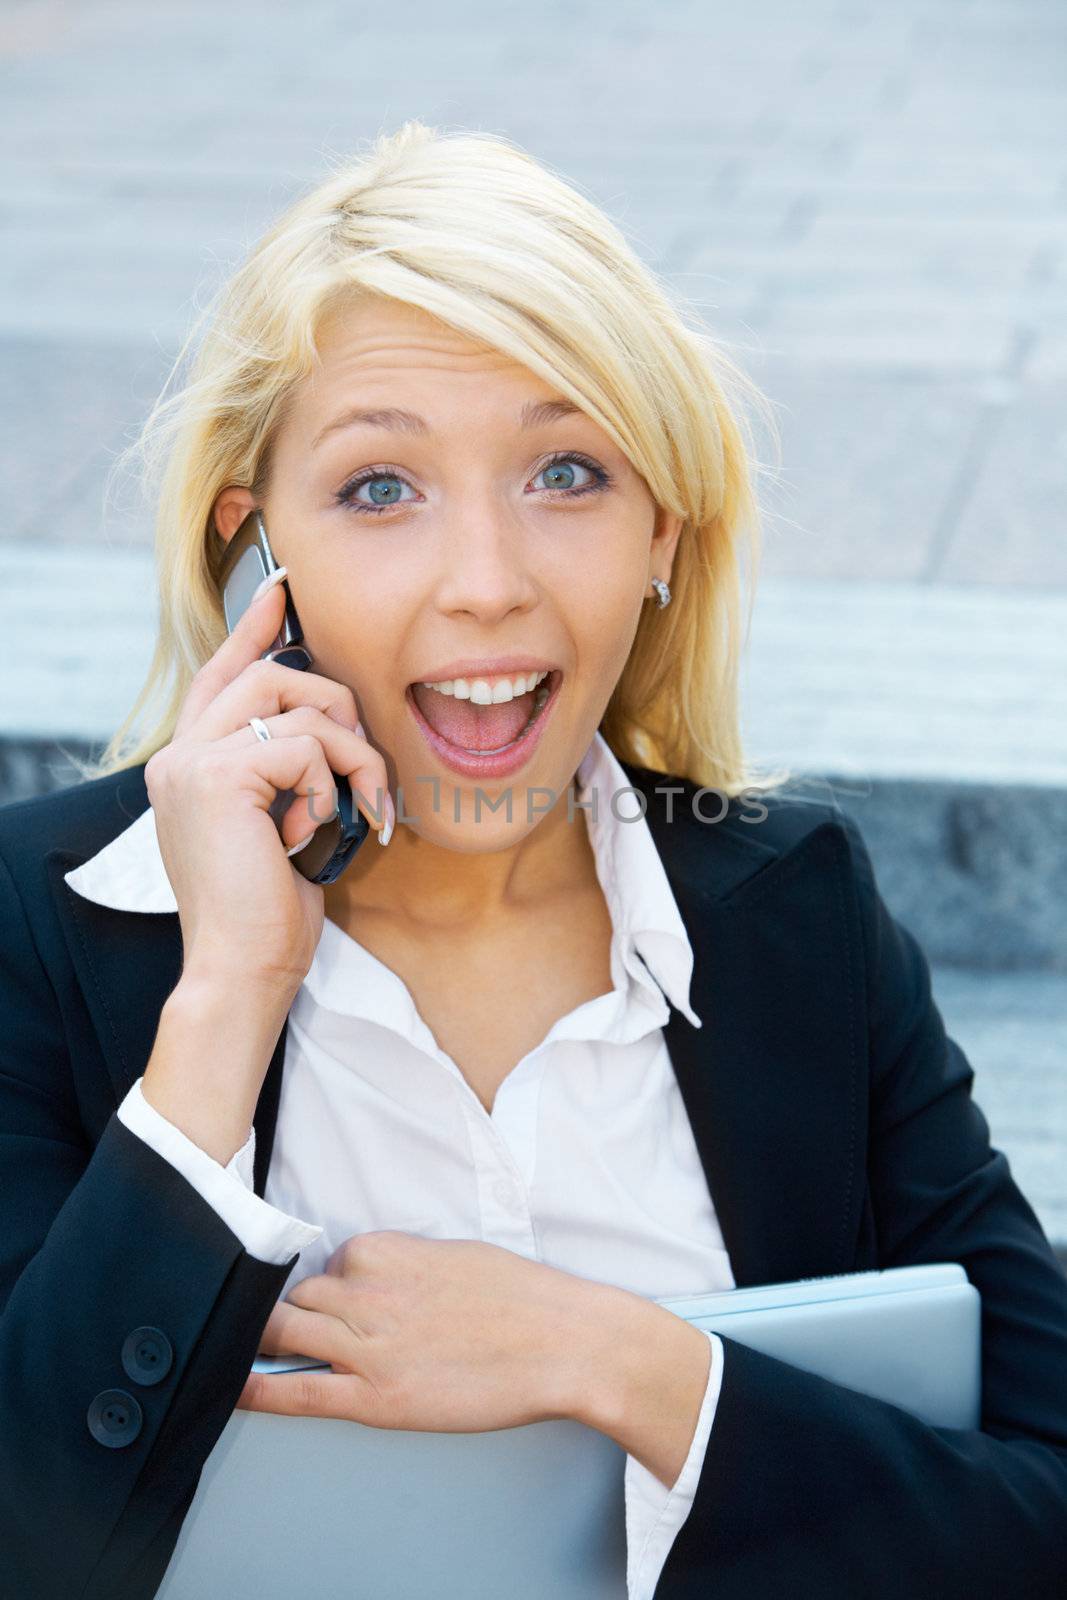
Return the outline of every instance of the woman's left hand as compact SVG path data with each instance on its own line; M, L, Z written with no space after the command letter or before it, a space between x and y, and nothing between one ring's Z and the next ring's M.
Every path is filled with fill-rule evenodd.
M236 1406L241 1409L344 1418L381 1428L449 1432L486 1431L579 1414L610 1340L613 1307L605 1302L626 1292L551 1267L490 1243L462 1239L440 1240L389 1230L356 1235L343 1242L328 1260L325 1272L302 1280L272 1311L259 1345L263 1354L299 1353L329 1362L332 1368L281 1374L250 1374Z

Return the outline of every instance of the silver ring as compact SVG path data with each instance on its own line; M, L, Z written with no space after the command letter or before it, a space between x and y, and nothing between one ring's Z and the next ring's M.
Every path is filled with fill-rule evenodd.
M262 719L256 715L249 719L248 724L253 730L257 739L264 742L269 741L272 737L271 733Z

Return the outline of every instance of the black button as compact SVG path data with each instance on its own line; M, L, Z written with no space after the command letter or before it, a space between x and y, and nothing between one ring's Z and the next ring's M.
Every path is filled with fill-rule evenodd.
M143 1326L132 1331L124 1342L121 1354L122 1364L127 1375L142 1385L153 1385L162 1380L170 1370L173 1363L173 1348L167 1336L159 1328Z
M88 1408L87 1421L90 1432L100 1444L113 1448L121 1448L131 1443L139 1434L142 1428L143 1416L140 1405L132 1395L121 1389L108 1389L97 1394Z

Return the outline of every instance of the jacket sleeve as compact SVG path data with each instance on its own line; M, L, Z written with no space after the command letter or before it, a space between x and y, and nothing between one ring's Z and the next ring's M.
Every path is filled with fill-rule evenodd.
M823 1595L848 1600L1061 1600L1067 1592L1067 1279L971 1095L973 1072L961 1048L947 1035L932 996L928 962L913 935L891 916L877 888L870 857L854 819L843 816L864 935L869 1026L870 1115L867 1182L883 1267L946 1261L961 1262L982 1298L982 1409L980 1429L933 1428L891 1404L856 1393L725 1337L724 1375L715 1424L690 1515L675 1541L655 1592L658 1600L762 1600L787 1595Z
M24 1600L148 1600L158 1589L204 1465L236 1405L268 1318L297 1256L276 1265L257 1260L183 1175L112 1114L94 1148L81 1127L59 1005L7 866L0 856L0 1566L3 1592Z

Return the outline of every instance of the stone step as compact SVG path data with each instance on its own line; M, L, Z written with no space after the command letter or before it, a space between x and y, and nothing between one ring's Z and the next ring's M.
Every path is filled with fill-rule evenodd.
M745 737L753 760L794 771L791 791L834 800L855 817L864 832L887 900L913 929L933 959L995 970L1018 967L1067 972L1067 615L1067 594L984 586L768 577L760 586L741 677Z
M936 964L931 967L932 992L950 1037L962 1048L975 1073L972 1095L988 1121L992 1144L1007 1155L1014 1177L1062 1259L1067 1263L1067 1166L1062 1155L1067 1143L1067 977L1046 973L1022 972L990 974Z

